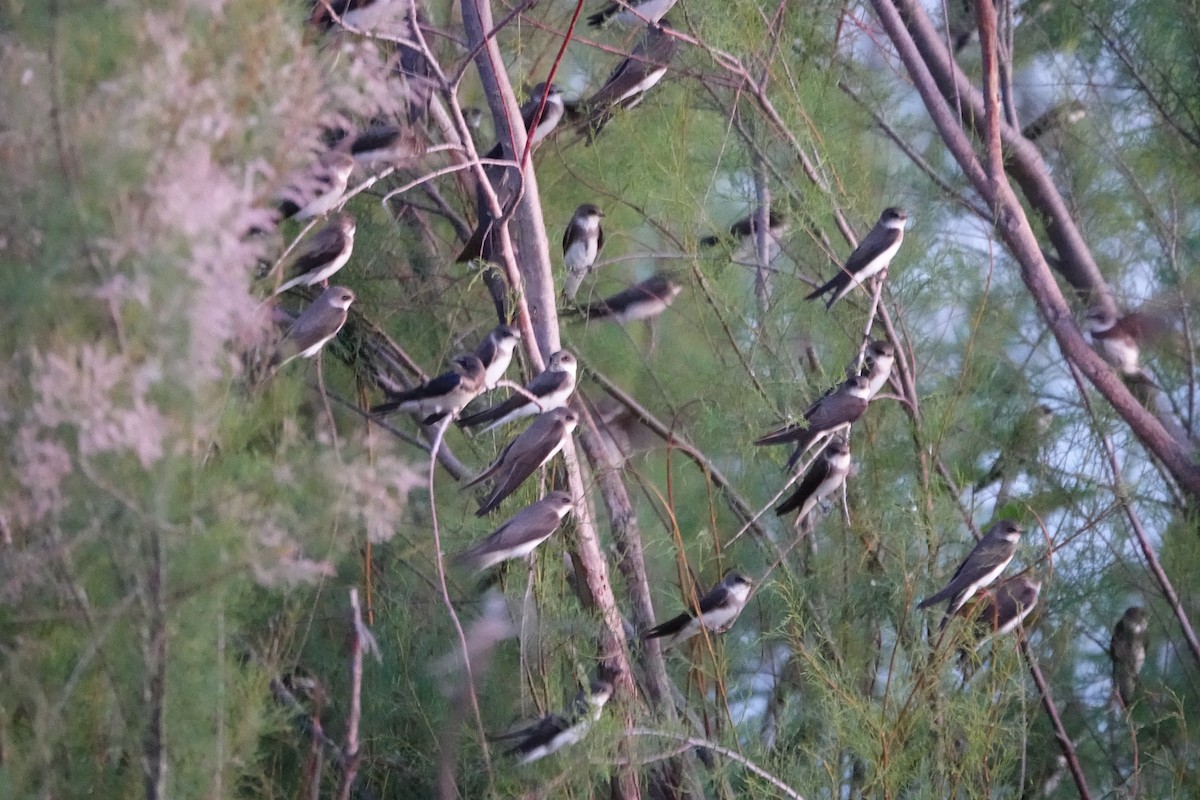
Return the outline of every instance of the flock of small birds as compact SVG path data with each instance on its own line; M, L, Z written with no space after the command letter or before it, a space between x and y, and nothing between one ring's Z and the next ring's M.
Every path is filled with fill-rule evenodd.
M552 354L545 369L504 400L474 411L467 408L476 398L499 387L521 337L516 328L502 323L490 331L474 351L451 359L449 371L411 389L387 392L387 399L369 410L373 416L407 412L424 425L456 423L465 430L490 431L527 418L533 419L465 488L487 484L476 516L492 515L525 481L561 451L580 421L569 405L577 384L577 358L565 349ZM341 329L356 295L348 288L327 284L348 263L354 248L355 218L339 209L353 169L388 163L399 152L410 152L402 125L377 125L345 139L318 159L312 170L287 186L278 205L279 220L325 218L323 225L298 245L282 268L274 296L295 287L321 285L326 289L290 325L271 361L276 368L294 357L313 358ZM786 466L790 476L806 454L821 445L791 494L774 509L779 517L795 512L797 524L842 487L851 471L849 430L889 380L897 355L891 342L873 340L865 345L861 369L813 403L798 421L765 433L754 444L795 446ZM619 108L632 109L662 78L679 44L664 16L675 0L645 0L607 6L587 20L596 28L610 23L646 26L640 41L590 98L569 104L553 84L539 84L520 111L529 137L535 146L567 118L577 119L577 129L589 145ZM1012 520L999 520L975 545L942 589L919 602L917 609L948 603L939 630L955 615L971 618L981 636L1003 635L1017 628L1037 605L1041 583L1021 576L992 587L1013 559L1023 529ZM604 245L603 212L590 202L577 208L562 237L565 312L623 323L654 318L670 306L683 287L668 273L659 273L608 298L581 305L574 301ZM576 504L568 491L554 490L509 517L487 537L454 557L461 567L479 572L528 555L555 533ZM701 634L718 634L730 629L752 595L753 582L733 570L682 613L640 633L668 648ZM888 208L835 274L806 298L824 298L827 309L867 281L882 281L903 240L907 216L901 208ZM532 762L582 738L614 691L611 681L598 679L582 690L570 709L504 735L515 740L513 751L521 763ZM1122 319L1095 308L1085 322L1099 352L1125 377L1140 373L1134 314ZM1113 657L1131 650L1117 684L1126 705L1145 656L1145 611L1135 607L1126 612L1113 636ZM367 29L385 17L389 0L317 0L314 21ZM480 195L476 228L457 260L488 261L494 257L493 219ZM701 247L749 239L758 233L754 214L732 225L727 236L702 238ZM485 168L503 204L512 197L502 168ZM776 211L768 213L769 236L778 233L786 223ZM498 142L485 157L501 159L505 142Z

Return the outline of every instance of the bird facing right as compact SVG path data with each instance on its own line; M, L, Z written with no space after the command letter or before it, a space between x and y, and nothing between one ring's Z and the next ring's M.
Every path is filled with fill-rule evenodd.
M956 612L975 594L995 581L1012 560L1023 530L1014 520L1001 520L993 525L958 567L945 587L920 602L916 607L922 610L947 599L948 607L938 629L944 628L952 615Z

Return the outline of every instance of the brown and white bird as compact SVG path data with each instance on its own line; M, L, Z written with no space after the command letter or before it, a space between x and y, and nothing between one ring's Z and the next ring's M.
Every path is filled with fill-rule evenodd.
M730 629L749 599L752 587L751 581L732 570L711 590L699 598L698 606L694 606L675 617L645 631L640 635L643 640L663 638L662 647L666 649L689 639L706 629L714 633L724 633Z
M942 589L918 603L917 609L924 609L948 599L948 606L938 629L944 628L952 615L962 608L971 597L993 583L1013 559L1023 530L1020 525L1011 520L1001 520L994 524L960 564L949 581Z
M539 415L530 425L506 447L492 464L462 488L469 488L490 479L492 483L492 491L482 502L476 516L482 517L494 510L530 476L563 448L579 422L578 414L567 408L559 408Z
M455 561L477 571L483 570L507 560L525 557L550 537L559 527L563 519L574 508L571 496L566 491L552 491L544 498L523 509L505 522L483 540L456 556Z
M791 470L809 447L818 439L847 428L861 417L869 404L870 384L867 378L860 376L853 376L837 387L834 391L823 396L804 412L804 423L794 423L776 429L756 440L754 444L760 446L796 442L796 449L788 461L786 468Z
M423 425L429 425L440 421L447 416L456 417L461 410L484 389L485 367L475 355L463 355L452 359L450 371L412 389L401 392L389 393L389 401L371 408L371 414L379 415L399 411L414 413Z
M1112 670L1114 690L1123 708L1129 708L1134 699L1137 679L1144 666L1146 658L1148 619L1145 609L1139 606L1130 606L1124 613L1113 629L1109 651L1112 662Z
M1041 582L1020 577L1006 581L994 589L983 591L978 602L961 608L956 613L961 616L974 618L977 632L983 639L1004 635L1016 629L1034 609L1039 599Z
M542 82L534 86L530 93L530 97L520 108L523 126L527 134L532 141L530 146L539 144L557 127L564 114L564 100L560 90L555 84ZM503 154L503 142L498 142L483 157L491 159L500 159Z
M1119 316L1103 306L1096 306L1088 310L1085 320L1085 329L1089 335L1097 352L1124 377L1142 380L1149 380L1140 364L1140 354L1143 346L1164 337L1170 331L1171 325L1168 315L1143 312L1132 312Z
M907 215L903 209L891 207L884 210L874 227L851 254L841 269L830 280L807 295L805 299L814 299L830 292L826 303L827 310L855 287L887 269L902 243Z
M348 181L356 163L351 154L326 150L309 170L294 177L280 194L278 208L283 219L292 218L301 221L326 214L338 205L347 188Z
M355 293L346 287L333 286L327 289L297 317L287 332L283 343L272 358L272 365L281 365L297 357L310 358L316 355L327 342L336 336L347 320L348 309L355 299Z
M650 319L659 315L671 305L682 290L682 286L668 273L659 273L625 290L596 302L581 307L577 312L590 320L609 319L623 324L632 321Z
M286 280L272 293L277 295L295 286L309 286L319 283L327 287L329 279L347 263L353 251L356 222L354 217L346 213L339 213L332 216L328 222L314 234L302 243L285 267Z
M844 438L836 436L831 439L794 492L775 509L777 516L782 516L794 510L799 510L797 521L803 520L819 501L836 491L845 481L850 471L851 458L849 446Z
M648 25L642 38L627 57L619 63L602 86L590 97L578 103L578 110L584 117L577 129L586 136L589 143L599 134L618 108L631 109L641 102L648 90L661 81L678 49L678 43L667 20Z
M481 411L462 417L459 421L460 426L469 428L487 424L482 433L524 417L531 416L565 406L576 387L577 360L569 351L561 350L552 354L545 370L526 384L524 393L516 393L503 402Z
M569 301L573 302L583 281L591 271L598 255L604 245L604 233L600 222L604 215L597 206L587 203L579 206L575 211L564 233L562 244L563 250L563 259L567 272L562 291L562 295Z

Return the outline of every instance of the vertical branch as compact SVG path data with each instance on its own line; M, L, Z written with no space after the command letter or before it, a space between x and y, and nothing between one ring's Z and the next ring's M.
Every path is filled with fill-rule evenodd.
M145 615L143 633L145 676L143 694L146 706L146 728L143 739L143 765L145 800L162 800L166 798L167 749L165 725L166 662L167 658L166 603L164 582L165 572L160 531L152 529L148 533L148 567L146 584L142 589L143 610Z
M756 258L755 294L758 305L760 319L758 323L761 336L761 329L769 312L772 293L772 273L770 268L772 241L772 236L769 225L771 197L765 161L759 151L755 150L753 158L753 171L756 194L756 207L752 215Z
M1084 773L1076 755L1074 746L1066 732L1047 683L1033 654L1023 630L1018 628L1019 644L1020 652L1025 660L1039 693L1041 701L1053 728L1056 740L1058 742L1078 790L1081 800L1090 800L1091 796L1089 791Z
M357 588L350 588L350 599L352 614L352 634L350 638L351 680L350 708L347 716L342 779L338 795L339 800L349 800L350 792L356 778L361 756L359 745L359 725L361 718L361 694L364 641L363 633L365 630ZM316 776L319 780L319 769Z

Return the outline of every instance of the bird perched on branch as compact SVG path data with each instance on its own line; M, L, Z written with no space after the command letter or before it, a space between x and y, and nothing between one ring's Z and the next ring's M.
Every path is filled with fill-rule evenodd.
M456 556L455 561L477 571L485 569L507 560L527 556L553 534L573 507L571 496L566 491L553 491L544 498L523 509L505 522L483 540Z
M307 171L294 176L280 193L278 209L282 219L293 218L300 221L326 214L337 206L346 190L349 178L356 163L351 155L342 152L326 151L319 156L316 163Z
M727 234L722 236L711 235L701 238L698 243L701 247L708 248L714 247L726 241L736 248L743 241L752 240L757 230L756 211L733 223L730 227ZM787 219L777 209L773 208L768 213L768 227L767 232L770 239L777 240L784 235L788 226Z
M562 244L563 250L563 261L567 271L562 291L563 297L567 300L573 302L580 286L591 270L599 253L604 245L604 234L601 224L603 213L593 204L587 203L579 206L575 211L564 233Z
M849 257L841 269L827 282L805 297L810 300L831 293L826 302L827 310L850 291L870 278L886 270L902 243L907 216L903 209L891 207L884 211L873 228Z
M563 448L579 421L578 414L567 408L559 408L539 415L528 428L512 441L492 464L462 488L470 488L488 479L492 479L492 491L482 502L476 516L482 517L494 510L526 480L533 472L546 463Z
M448 416L454 417L476 396L484 390L485 368L475 355L463 355L452 359L450 371L409 390L389 394L389 401L372 407L371 414L380 415L398 411L414 413L424 426L433 424Z
M355 300L354 292L344 287L334 286L327 289L301 313L291 325L282 344L271 359L272 366L279 366L297 357L310 358L315 356L329 340L335 337L347 320L349 307Z
M573 354L564 349L552 354L545 370L524 386L525 393L516 393L503 402L481 411L462 417L458 424L466 428L488 425L482 432L486 432L500 426L524 417L531 416L565 406L576 387L577 361Z
M706 629L714 633L724 633L732 626L748 601L752 587L751 582L737 572L731 571L712 589L701 597L697 605L675 617L645 631L640 635L643 640L663 638L662 648L666 649L689 639Z
M1145 663L1147 642L1148 618L1145 609L1139 606L1130 606L1123 614L1114 627L1110 643L1109 652L1112 663L1113 686L1122 708L1128 709L1133 702L1137 679Z
M848 427L859 419L869 405L870 385L867 377L853 376L837 387L834 391L823 396L804 412L804 424L794 423L779 428L757 439L754 444L760 446L796 442L796 449L788 461L786 468L791 470L809 447L818 439Z
M347 263L353 251L356 222L354 217L346 213L339 213L332 216L326 224L300 245L285 267L286 280L272 293L277 295L295 286L309 286L320 283L327 288L329 279Z
M977 632L984 640L1009 633L1017 628L1035 608L1040 594L1041 582L1020 577L1007 580L993 590L983 590L977 602L961 607L956 613L960 616L974 619Z
M849 445L844 438L835 436L828 443L794 492L774 510L779 517L799 508L797 522L803 520L819 501L836 491L844 482L849 473L851 460Z
M531 725L494 737L501 740L512 739L521 740L508 752L518 757L518 764L531 763L581 740L595 722L599 720L603 708L613 694L613 684L603 680L595 680L577 695L568 711L563 714L551 713Z
M993 525L958 567L945 587L918 603L917 608L924 609L948 599L948 606L938 629L944 629L952 615L956 612L974 595L995 581L1012 560L1023 530L1015 521L1001 520Z
M646 32L627 58L620 62L602 86L593 95L575 105L572 110L583 117L577 129L586 136L588 143L594 140L618 108L631 109L641 102L646 92L661 80L678 49L678 43L666 19L647 26Z

